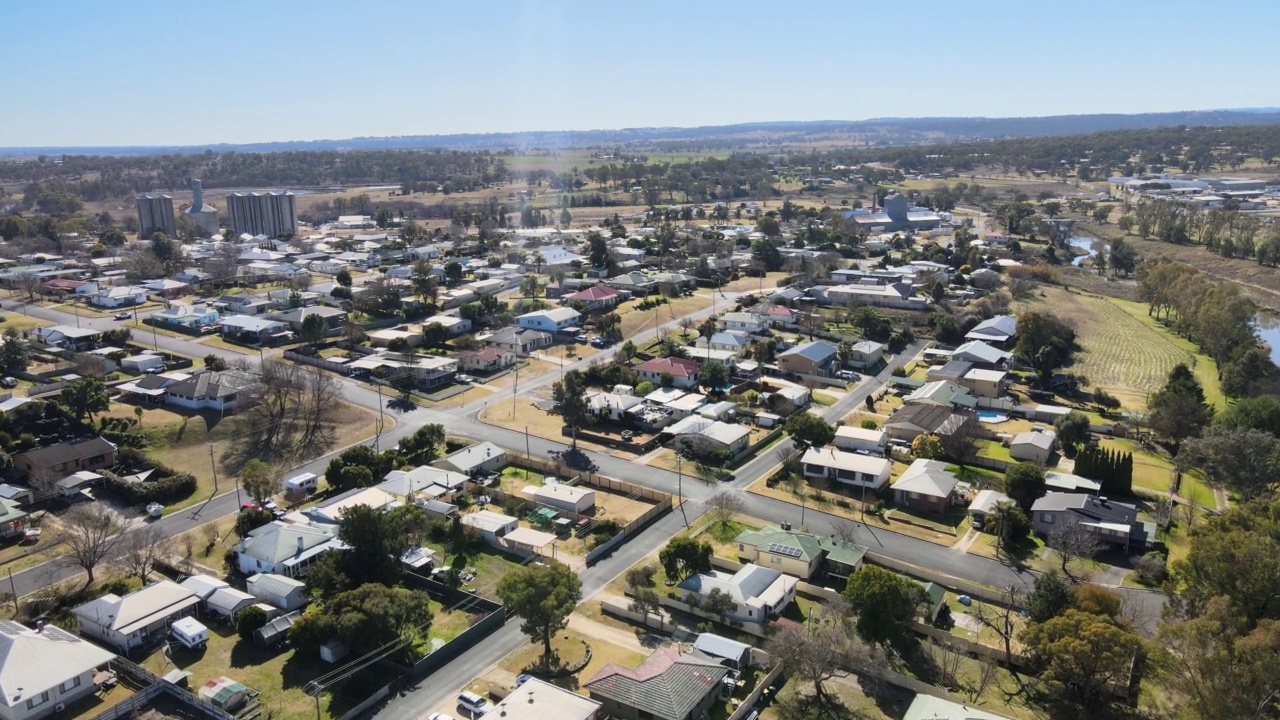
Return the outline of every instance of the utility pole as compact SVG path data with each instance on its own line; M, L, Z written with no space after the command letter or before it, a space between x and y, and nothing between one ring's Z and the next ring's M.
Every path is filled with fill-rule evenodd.
M375 378L375 385L378 395L378 406L379 416L376 425L374 448L375 453L380 451L380 436L382 432L384 423L383 406L382 383Z
M212 471L214 482L214 491L216 496L218 484L218 479L216 469L216 464L214 456L214 443L208 443ZM237 508L241 507L240 483L237 481L236 486Z
M531 458L530 442L528 425L526 425L524 433L526 440L526 456Z
M677 453L676 459L678 478L678 494L680 497L681 502L680 507L683 519L687 530L689 529L689 524L684 506L686 500L682 491L682 463L683 459L681 455Z
M11 595L13 596L13 600L15 613L19 612L18 595L16 591L16 584L14 580L12 568L8 568L8 573L11 586Z

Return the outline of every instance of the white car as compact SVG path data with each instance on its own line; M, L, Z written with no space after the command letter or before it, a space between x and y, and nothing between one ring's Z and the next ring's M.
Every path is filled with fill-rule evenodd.
M434 713L428 716L427 720L456 720L453 716L443 713Z
M494 706L486 699L474 693L467 691L458 694L457 701L458 706L467 713L469 717L476 718L482 716L492 710Z

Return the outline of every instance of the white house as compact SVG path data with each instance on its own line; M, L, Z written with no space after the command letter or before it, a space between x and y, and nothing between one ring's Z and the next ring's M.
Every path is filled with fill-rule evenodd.
M845 451L830 447L816 448L810 447L802 458L803 473L806 478L830 480L848 485L879 491L887 485L892 467L892 462L886 458Z
M160 323L188 328L197 328L216 325L220 317L219 311L205 304L172 303L169 307L152 315L152 320Z
M262 573L276 574L294 578L304 576L309 566L322 555L343 545L333 536L333 529L289 524L275 521L251 531L237 546L237 565L241 572L247 575Z
M966 334L966 340L980 341L997 345L1008 343L1016 335L1017 319L1012 314L993 317L978 324Z
M256 378L246 372L238 370L212 371L207 370L180 381L164 387L166 403L195 410L208 409L224 412L232 412L247 400L248 391L257 383Z
M117 308L142 304L146 302L148 291L144 288L137 286L118 286L114 287L105 287L87 294L88 302L95 306L107 308Z
M763 333L769 326L769 322L766 316L761 314L744 312L729 312L720 317L718 323L719 327L728 331L738 331L750 334Z
M44 624L34 631L16 622L0 621L0 720L35 720L64 710L76 701L93 695L98 689L94 682L95 671L108 665L116 655L52 625Z
M80 633L101 641L127 654L131 649L144 645L155 634L163 635L172 621L195 612L201 601L196 593L171 581L165 580L144 587L123 597L110 593L73 609Z
M882 430L865 428L849 425L842 425L836 429L834 444L838 449L854 452L868 452L880 455L884 454L887 443L887 433Z
M280 575L265 573L261 573L250 576L247 580L246 585L249 593L255 598L287 613L300 608L307 603L305 583L295 579Z
M433 324L439 324L444 328L448 336L452 337L468 332L472 329L472 320L455 316L443 315L434 315L422 321L423 328Z
M179 584L183 587L197 594L202 601L206 599L216 591L222 588L230 587L228 582L208 575L198 574L186 578Z
M551 309L532 312L517 316L518 325L523 328L553 333L563 332L571 328L575 328L580 324L581 314L572 308L566 307L559 307Z
M456 472L470 476L479 471L496 472L509 463L506 451L492 443L485 441L462 449L432 463L436 467Z
M729 595L735 606L724 614L731 619L743 622L760 623L783 612L794 600L798 579L775 570L748 563L733 574L717 571L694 574L679 584L686 600L692 597L703 603L710 595L712 590L718 590Z
M531 486L524 488L523 493L539 504L580 514L590 513L595 509L596 497L595 491L589 488L584 488L557 483L538 486Z
M518 518L487 510L482 510L477 512L463 515L460 520L462 525L473 528L483 536L485 540L492 543L518 528Z

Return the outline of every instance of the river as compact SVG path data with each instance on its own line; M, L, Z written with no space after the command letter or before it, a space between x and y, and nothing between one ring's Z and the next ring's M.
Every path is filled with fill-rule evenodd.
M1076 266L1080 266L1089 258L1097 255L1098 251L1094 244L1098 242L1096 238L1084 236L1073 236L1068 239L1068 246L1086 251L1086 255L1077 256L1072 260L1072 264ZM1103 249L1107 249L1107 245L1103 245Z
M1264 311L1255 314L1255 331L1261 341L1269 347L1270 354L1272 361L1280 365L1280 317Z

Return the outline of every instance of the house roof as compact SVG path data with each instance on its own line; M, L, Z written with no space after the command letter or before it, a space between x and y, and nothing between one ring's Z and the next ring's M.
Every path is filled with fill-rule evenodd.
M585 720L596 717L600 706L599 702L536 678L530 678L520 685L496 705L490 714L503 720L546 720L551 717L560 720Z
M220 327L228 327L247 332L260 332L270 330L284 330L286 326L282 322L264 317L241 315L233 315L233 316L221 318L218 323Z
M532 528L519 527L505 535L505 540L511 544L525 546L532 548L542 548L556 540L556 536L554 534L536 530Z
M487 347L477 350L466 350L455 353L455 358L461 359L474 357L486 363L490 364L501 361L509 352L496 347Z
M951 360L941 366L929 369L926 376L930 378L949 379L956 379L963 378L967 372L971 370L973 366L971 362L963 360Z
M908 404L926 402L932 402L947 406L963 406L970 407L976 404L976 398L971 396L968 388L946 380L937 380L939 381L928 382L903 399Z
M202 317L209 314L217 314L217 311L204 304L171 303L171 305L158 313L156 315L167 318Z
M726 446L731 446L741 439L750 435L750 428L741 425L715 421L701 431L701 435Z
M725 314L720 318L721 323L736 322L759 325L766 323L766 317L760 313L740 312L730 312Z
M74 614L87 621L104 626L120 634L127 635L149 624L158 618L168 616L196 606L201 601L196 593L169 580L163 580L121 597L114 594L108 594L73 609Z
M551 308L527 313L517 316L517 320L528 318L545 318L554 323L576 320L582 316L578 311L568 307Z
M396 501L396 497L377 487L367 487L352 490L341 494L314 508L304 511L305 514L321 522L338 523L345 512L350 509L357 506L364 506L377 510L385 508Z
M894 491L912 492L933 497L948 498L954 490L958 481L955 475L946 469L946 463L940 461L921 458L915 460L891 486Z
M671 648L660 648L633 670L609 663L583 685L593 694L666 720L684 720L708 694L716 692L729 669L714 662L683 654Z
M1081 492L1096 493L1101 491L1101 483L1097 481L1088 479L1074 474L1054 471L1045 472L1046 485L1052 490L1058 490L1066 492Z
M256 601L255 597L247 593L228 586L214 591L205 601L208 607L229 614L234 612L244 606L252 604Z
M711 633L700 633L694 643L694 649L710 656L738 661L751 649L750 645Z
M877 352L881 352L886 348L885 344L874 341L865 340L852 344L852 351L865 355L873 354Z
M466 473L492 459L505 454L505 450L490 442L486 441L459 450L436 462L445 461L456 468L458 472Z
M722 331L714 333L707 341L711 343L729 345L740 347L747 345L751 342L750 338L741 332L733 331Z
M589 488L584 488L557 483L548 485L532 486L525 489L526 494L530 494L539 499L556 499L573 503L585 497L594 497L595 491Z
M316 315L326 319L333 317L346 317L347 312L338 308L320 305L315 306L302 307L283 312L277 314L276 318L282 321L289 322L302 322L307 316Z
M0 621L0 703L7 707L15 708L72 678L101 666L116 658L114 654L53 625L44 625L39 632L12 621Z
M1010 720L1007 716L998 715L970 706L935 697L931 695L921 693L916 695L902 720Z
M291 525L276 521L251 531L249 537L242 541L241 553L262 561L275 564L326 546L334 542L333 536L325 530L302 525Z
M202 599L206 599L217 590L222 588L229 587L229 584L223 580L206 575L194 575L183 580L179 585L195 593Z
M1137 508L1131 504L1121 503L1092 495L1077 493L1049 492L1034 502L1031 509L1032 513L1047 512L1072 512L1080 515L1084 518L1096 521L1134 523L1137 519Z
M996 364L1008 359L1011 355L981 340L973 340L959 346L953 351L952 356L989 364Z
M1056 439L1056 433L1052 431L1028 431L1017 434L1011 442L1011 447L1015 445L1031 445L1039 449L1047 450L1051 450Z
M495 331L482 341L491 344L525 344L545 342L550 340L552 336L548 333L534 329L514 327L507 327Z
M100 437L95 437L89 439L81 440L65 441L41 448L35 449L22 453L34 467L47 467L77 460L81 460L115 452L117 446Z
M835 538L825 537L789 530L784 530L775 526L768 526L758 531L744 531L736 537L734 542L751 545L765 552L776 554L782 554L809 562L825 554L831 560L852 566L860 563L868 548Z
M777 570L747 563L732 575L714 570L695 574L687 578L677 586L681 589L701 595L709 594L713 589L718 589L729 594L735 602L743 605L760 603L772 605L777 605L785 594L788 586L794 586L796 579L785 575Z
M597 412L616 409L624 411L643 403L645 399L632 395L601 392L596 392L587 395L588 407L592 412Z
M835 438L843 438L876 444L884 444L886 439L886 433L882 430L849 425L842 425L836 429Z
M975 512L985 514L992 512L996 505L1002 502L1012 502L1011 498L1003 493L993 490L985 489L978 492L973 501L969 504L968 509L971 513Z
M392 470L384 477L384 481L375 487L396 496L407 496L424 490L433 486L438 486L446 490L454 490L462 487L469 478L461 473L431 466L419 466L407 471L401 470Z
M819 448L811 447L806 450L801 463L842 470L863 473L879 477L893 465L890 459L883 458L845 451L831 447L825 447Z
M964 375L964 379L973 381L986 382L1001 382L1007 375L1006 371L997 370L975 369L971 369Z
M801 356L816 364L822 364L837 354L837 347L823 341L811 341L796 346L777 355L778 358L793 356Z
M943 405L923 404L909 404L900 408L891 415L885 422L885 427L900 426L912 426L920 428L925 432L932 432L939 428L952 414L951 408Z
M966 334L966 338L976 340L993 339L997 341L1004 341L1016 334L1017 321L1015 316L1009 315L1002 315L993 317L978 324Z
M251 375L241 370L210 371L206 370L187 379L168 386L167 392L188 397L218 399L238 392L255 384L257 380Z
M578 301L589 302L606 300L622 296L619 291L605 285L596 285L565 297L566 301Z
M250 576L247 580L247 586L251 591L259 591L263 593L279 597L287 596L296 590L305 588L305 583L282 575L265 573L260 573Z
M671 357L669 358L655 358L644 362L634 368L638 372L649 372L657 374L668 374L674 377L695 377L700 366L697 362L683 358Z
M462 516L460 522L464 525L476 528L484 532L494 532L517 522L517 518L487 510L481 510L476 512L468 514Z

